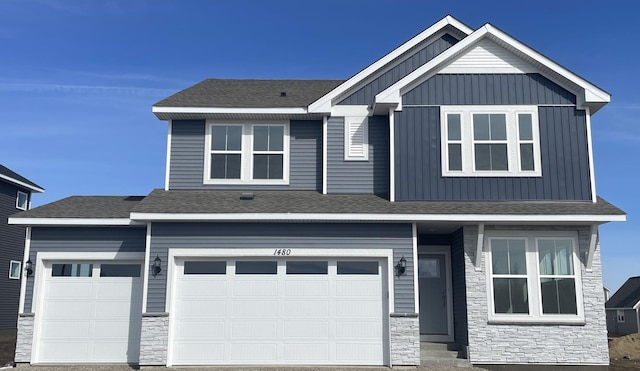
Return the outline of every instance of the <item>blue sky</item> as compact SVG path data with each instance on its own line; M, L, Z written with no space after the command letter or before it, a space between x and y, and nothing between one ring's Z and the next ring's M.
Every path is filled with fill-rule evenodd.
M34 196L34 207L72 195L144 195L164 185L166 126L151 113L152 104L207 77L232 78L346 79L449 13L474 29L489 22L612 94L612 102L592 117L597 192L601 196L628 212L627 223L610 223L600 228L605 285L615 291L627 277L640 275L640 243L634 241L640 231L639 160L640 136L640 94L637 67L640 56L637 22L640 2L588 0L573 2L541 0L524 7L517 1L350 1L344 0L290 1L0 0L0 162L44 187L47 192Z

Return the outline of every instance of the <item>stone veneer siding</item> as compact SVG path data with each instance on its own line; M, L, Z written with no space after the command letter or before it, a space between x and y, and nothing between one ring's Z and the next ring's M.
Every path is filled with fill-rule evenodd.
M142 366L166 365L167 361L168 334L169 318L167 313L155 314L143 314L141 329L140 356L139 364Z
M420 346L419 319L417 314L391 314L390 321L391 362L393 366L410 365L420 365Z
M17 335L15 355L15 363L27 363L31 362L31 358L34 326L34 314L20 314L18 318L17 329Z
M523 324L488 324L487 287L485 261L485 253L480 263L481 271L476 271L474 263L478 228L474 226L464 226L465 267L467 302L469 349L469 361L473 364L493 364L516 363L543 364L608 364L609 362L601 267L600 252L598 247L595 252L591 273L585 270L585 254L589 249L590 226L551 226L541 227L503 226L485 226L485 232L492 230L531 230L578 231L579 251L585 321L583 325Z

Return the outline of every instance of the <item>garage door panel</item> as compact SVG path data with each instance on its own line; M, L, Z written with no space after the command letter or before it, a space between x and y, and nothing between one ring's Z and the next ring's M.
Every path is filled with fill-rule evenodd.
M76 319L80 320L94 317L95 305L92 301L56 300L58 301L48 301L44 309L43 319L44 321L51 320Z
M364 280L352 279L341 279L337 281L336 290L336 296L341 297L359 297L366 298L364 297L378 298L380 294L381 290L379 279L375 278L375 282L373 279Z
M270 318L277 316L278 312L278 300L233 300L232 305L233 310L231 314L234 318Z
M245 278L234 282L233 284L232 295L237 298L247 297L246 298L277 296L278 292L278 283L276 280L263 278L257 280L254 275L254 278L250 279Z
M134 312L137 316L141 311L142 302L138 300L134 301L119 299L121 300L101 300L96 302L96 307L95 311L97 317L122 318L126 319L131 317Z
M229 359L237 364L241 363L246 364L255 361L270 363L277 359L277 345L270 342L256 342L252 343L231 343L229 346Z
M132 296L132 292L136 292L140 289L139 285L134 285L132 278L120 278L115 281L117 279L98 277L99 283L97 287L97 297L104 299L122 299L129 300ZM139 279L135 280L139 282Z
M327 282L325 277L324 281L314 280L309 280L289 281L285 282L285 295L291 297L325 297L329 295L329 282Z
M283 346L284 350L283 359L287 361L303 361L307 363L311 362L315 362L319 364L327 362L330 358L330 345L326 343L319 343L284 343Z
M330 323L328 320L324 321L294 320L288 320L283 325L283 338L286 339L296 338L301 339L307 338L320 339L329 339Z
M85 341L67 341L63 343L58 341L42 341L40 345L40 351L48 355L46 362L50 363L73 362L85 362L90 355L90 345Z
M227 296L227 283L224 278L219 278L216 276L207 276L194 278L190 275L188 279L180 279L178 282L178 289L180 292L182 297L186 299L195 298L200 298L203 296L203 292L207 294L208 297L221 297L223 298Z
M380 322L375 320L365 321L359 321L338 321L336 324L336 338L341 339L379 339L382 335L382 328Z
M378 300L335 300L336 308L336 314L338 318L360 318L364 317L369 318L381 318L382 308L375 305L381 302Z
M127 362L137 362L139 355L139 343L133 342L125 343L121 341L93 341L92 345L93 361L103 363L114 362L119 363L123 362L121 355L125 354Z
M89 336L92 328L92 323L89 321L84 321L76 319L72 320L43 321L41 324L41 334L40 339L45 340L49 340L69 338L84 338Z
M225 353L225 344L222 342L212 342L208 341L204 342L192 342L185 342L177 343L174 348L174 351L176 355L175 362L184 365L199 365L217 363L223 363Z
M210 339L213 334L222 334L219 336L223 336L225 329L225 320L218 321L202 320L188 321L181 321L181 325L174 329L174 335L176 339L185 340L194 339L192 340L201 339Z
M271 321L259 320L247 321L237 320L232 322L231 327L231 339L262 339L275 338L277 334L277 321L273 320Z
M91 278L69 277L62 278L49 278L52 285L48 285L47 289L45 292L44 296L46 300L65 299L63 300L81 299L86 298L86 292L93 292L93 282L90 282Z
M336 345L336 358L339 362L343 362L345 364L371 364L372 360L379 364L383 363L383 347L379 344L355 342L338 342Z
M284 307L283 309L284 315L290 318L296 318L300 317L307 318L325 318L329 316L330 303L325 300L310 300L306 301L296 300L284 300Z
M139 338L140 334L140 325L134 321L133 323L128 319L115 320L114 318L109 320L96 320L94 324L95 333L94 334L94 338L99 338L103 339L110 338L118 339L118 341L124 342L130 337Z
M200 299L190 300L185 299L176 304L176 310L183 314L184 318L222 318L226 316L227 308L227 302L219 299L213 300Z

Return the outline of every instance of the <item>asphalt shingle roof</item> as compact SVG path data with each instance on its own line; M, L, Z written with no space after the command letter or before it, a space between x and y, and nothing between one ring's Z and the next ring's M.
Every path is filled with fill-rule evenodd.
M271 108L294 107L305 107L344 82L343 80L250 80L228 79L207 79L158 102L153 106L160 107L203 107L236 108ZM286 92L286 96L281 96L282 92Z
M606 308L631 308L640 301L640 276L632 277L627 280L605 304Z
M133 209L145 196L72 196L67 198L25 211L13 215L12 218L81 218L85 219L98 218L129 218L130 214Z
M4 166L0 164L0 175L4 175L5 176L16 180L26 184L32 187L40 189L44 189L43 188L27 179L11 170Z

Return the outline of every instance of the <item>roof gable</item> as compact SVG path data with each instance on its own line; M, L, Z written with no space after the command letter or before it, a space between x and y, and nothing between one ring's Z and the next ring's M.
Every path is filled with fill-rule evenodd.
M40 193L45 191L44 189L36 184L18 174L4 166L0 164L0 179L25 188L31 191Z
M490 24L486 24L458 43L377 95L375 101L377 111L396 107L401 108L401 96L432 76L443 71L447 67L461 59L464 60L484 46L485 52L487 46L491 45L493 61L500 60L504 61L506 56L512 55L529 64L546 77L570 91L575 92L578 99L578 105L589 107L593 113L610 101L610 95L606 92L536 51L503 32ZM494 44L509 52L497 53ZM504 68L505 64L497 67Z
M640 302L640 276L636 276L628 279L615 293L607 302L605 306L612 309L619 308L636 308Z

